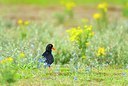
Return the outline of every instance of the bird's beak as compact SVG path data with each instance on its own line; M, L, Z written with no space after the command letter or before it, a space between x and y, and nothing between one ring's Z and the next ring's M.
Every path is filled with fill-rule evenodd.
M52 49L52 50L56 50L53 46Z

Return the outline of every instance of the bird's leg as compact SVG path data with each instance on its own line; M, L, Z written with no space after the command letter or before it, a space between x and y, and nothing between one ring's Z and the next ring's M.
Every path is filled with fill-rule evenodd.
M52 70L50 66L48 67L49 71L50 76L52 74Z
M50 66L47 68L51 69Z
M48 69L51 71L51 67L49 65Z

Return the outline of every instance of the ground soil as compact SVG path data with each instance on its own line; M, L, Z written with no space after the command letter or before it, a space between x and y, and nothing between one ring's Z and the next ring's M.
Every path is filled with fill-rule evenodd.
M58 12L62 13L64 9L63 8L63 7L56 6L44 7L40 6L24 5L0 5L0 17L2 17L4 19L9 20L13 20L15 21L19 19L27 20L38 21L38 22L41 21L47 21L45 20L49 19L53 18L53 15L57 12ZM99 11L97 10L96 6L92 6L92 5L90 6L78 6L74 8L75 18L77 19L86 18L91 19L93 14ZM108 10L109 10L108 15L110 17L114 18L118 18L122 15L121 12L121 7L117 6L110 6Z

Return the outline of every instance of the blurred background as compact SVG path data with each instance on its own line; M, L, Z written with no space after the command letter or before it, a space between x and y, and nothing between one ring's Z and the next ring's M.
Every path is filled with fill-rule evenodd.
M1 17L7 20L15 21L19 19L22 19L35 21L39 22L46 21L46 19L53 19L58 12L62 13L62 12L65 8L65 7L62 3L63 1L67 1L67 2L71 1L75 2L76 6L73 7L74 13L74 18L79 18L77 19L84 18L89 18L89 20L92 16L94 12L95 13L97 9L96 8L97 4L103 2L105 2L109 4L108 11L109 9L109 13L107 14L112 15L108 17L112 17L117 18L123 14L122 12L123 8L128 1L126 0L0 0L0 17Z

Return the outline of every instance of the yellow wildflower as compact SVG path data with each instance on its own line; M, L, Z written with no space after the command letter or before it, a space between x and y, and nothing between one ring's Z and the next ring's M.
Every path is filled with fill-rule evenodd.
M108 4L106 3L100 3L102 4L98 4L98 9L104 10L104 12L107 12Z
M92 25L88 26L87 25L87 30L90 31L92 31Z
M105 50L105 48L103 47L99 47L101 48L98 48L97 56L105 56L106 55Z
M90 44L89 42L88 42L84 44L86 45L87 48Z
M10 63L11 61L12 63L13 59L12 57L8 57L7 59Z
M23 21L24 20L20 19L16 22L20 25L24 24L23 23Z
M24 21L24 25L27 25L31 22L28 21Z
M84 31L79 27L77 28L73 28L69 30L66 31L68 32L70 37L70 41L76 41L78 36Z
M94 36L94 32L90 32L89 35L90 37Z
M67 10L71 10L77 5L73 2L68 2L64 4L66 5L65 6Z
M2 62L2 64L6 62L6 60L4 59L0 61L1 64Z
M101 18L103 16L99 13L95 13L93 16L93 18L97 20Z
M21 52L19 56L21 57L19 58L24 58L25 57L25 53Z
M9 62L13 62L13 58L11 57L7 57L9 58L6 58L0 61L0 63L3 63L1 64Z

